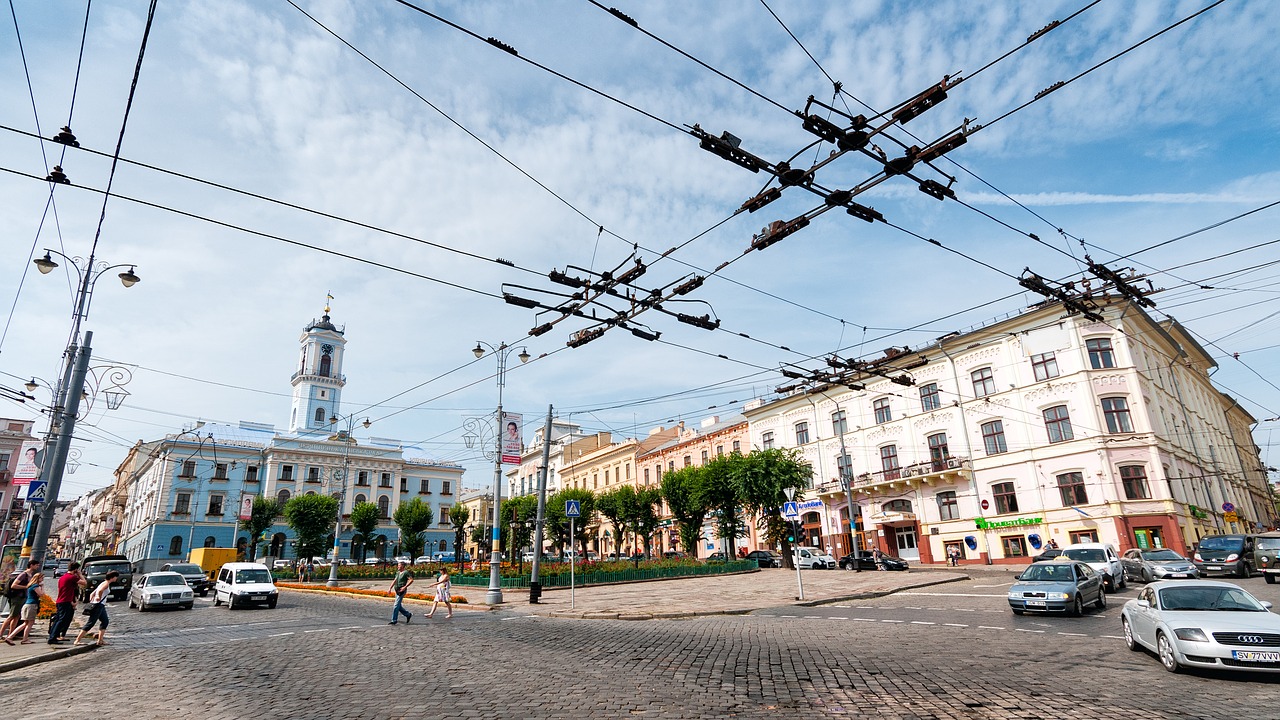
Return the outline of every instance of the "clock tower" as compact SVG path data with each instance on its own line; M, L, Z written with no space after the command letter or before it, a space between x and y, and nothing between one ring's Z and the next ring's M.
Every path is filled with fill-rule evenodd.
M346 380L342 370L345 341L342 328L335 327L330 320L330 307L326 304L322 318L309 324L300 338L300 360L291 379L293 390L289 433L295 434L327 432L330 427L329 418L339 414L341 392Z

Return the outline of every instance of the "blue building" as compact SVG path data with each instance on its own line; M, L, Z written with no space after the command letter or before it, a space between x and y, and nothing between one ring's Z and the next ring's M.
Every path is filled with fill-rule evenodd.
M243 421L238 424L202 423L157 440L135 444L116 471L117 506L123 517L117 524L116 550L146 570L186 558L191 547L235 547L246 553L251 540L239 524L256 497L273 497L283 503L300 494L329 494L340 500L344 521L356 503L371 502L379 508L381 519L377 531L364 538L343 522L341 557L391 557L399 546L399 531L391 518L400 503L419 497L433 509L435 523L425 534L426 552L453 550L454 535L447 516L461 489L462 467L430 460L422 448L382 437L358 438L359 423L350 436L342 416L341 393L347 381L341 370L346 344L342 329L331 324L328 306L321 320L311 322L300 337L300 361L290 380L293 390L288 432L277 432L273 425ZM257 553L279 558L296 558L291 532L281 518Z

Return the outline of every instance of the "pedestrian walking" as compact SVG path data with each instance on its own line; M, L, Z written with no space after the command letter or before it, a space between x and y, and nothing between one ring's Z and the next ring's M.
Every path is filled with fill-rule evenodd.
M67 571L59 579L57 584L58 590L56 597L56 611L49 626L48 644L56 644L68 640L65 636L74 618L76 607L76 598L79 592L87 583L84 577L80 572L80 562L70 562Z
M402 604L409 587L413 584L414 580L413 572L405 561L401 560L397 564L397 574L393 579L388 591L394 594L396 599L393 609L390 625L396 625L401 614L405 616L406 625L412 621L412 613L404 609Z
M26 568L10 577L6 593L6 597L9 607L9 615L0 626L0 637L5 636L21 623L21 609L25 602L27 590L31 582L32 576L40 569L40 562L30 561L26 563Z
M102 582L91 592L88 605L85 610L88 619L75 640L75 645L86 644L81 642L97 624L98 628L96 634L96 644L100 646L105 645L105 632L109 623L109 619L106 606L106 601L110 591L111 582L119 576L118 572L113 570L108 572Z
M948 556L951 566L956 567L958 564L960 557L960 551L958 546L952 545L948 550Z
M21 624L14 627L8 635L3 636L3 641L10 646L15 644L11 641L21 633L22 638L19 644L32 644L30 637L30 630L34 626L40 607L41 598L45 593L41 585L44 578L43 573L37 571L30 576L29 584L26 589L25 602L20 609ZM11 617L17 613L11 613Z
M306 578L307 583L314 582L314 572L315 566L312 560L309 558L306 563Z
M434 588L434 597L432 607L426 616L428 618L432 618L439 603L444 602L448 612L446 618L452 618L451 591L451 582L447 569L442 568L436 581L431 587Z
M879 548L875 548L873 554L877 570L884 570L883 560L884 556L882 552Z

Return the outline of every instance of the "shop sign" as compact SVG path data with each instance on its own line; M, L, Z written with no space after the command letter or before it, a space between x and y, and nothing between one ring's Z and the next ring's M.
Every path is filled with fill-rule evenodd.
M1239 518L1238 513L1233 511L1229 511L1224 513L1224 521L1234 523L1239 522Z
M993 529L1026 526L1030 526L1042 524L1043 518L1020 518L1012 520L1000 521L989 521L983 518L976 518L975 523L977 529Z
M1206 512L1195 505L1188 505L1189 511L1192 516L1198 519L1207 519L1208 516Z

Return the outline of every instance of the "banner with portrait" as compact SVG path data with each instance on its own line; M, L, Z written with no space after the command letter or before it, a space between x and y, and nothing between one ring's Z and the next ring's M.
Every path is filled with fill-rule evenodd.
M22 445L11 485L18 486L28 485L33 480L39 478L41 469L43 442L38 440L26 440Z
M519 465L523 454L522 430L522 414L503 412L502 417L502 425L500 429L501 439L501 463Z

